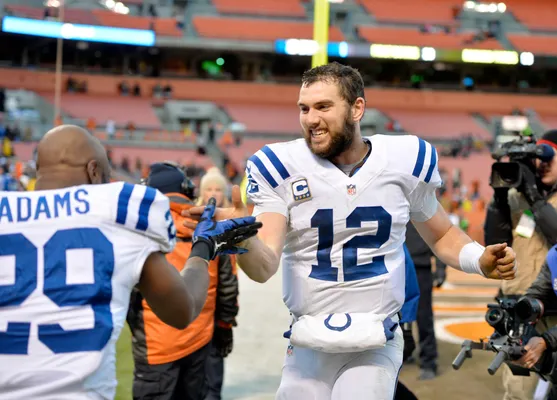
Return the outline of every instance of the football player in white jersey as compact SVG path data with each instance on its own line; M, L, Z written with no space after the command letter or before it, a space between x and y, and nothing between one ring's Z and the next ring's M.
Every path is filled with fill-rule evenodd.
M397 325L405 297L404 241L406 224L411 219L428 244L445 263L457 269L495 279L512 279L514 275L514 251L504 243L483 248L453 224L437 201L435 191L441 184L435 147L425 141L412 135L361 137L359 124L366 106L363 80L358 71L348 66L333 63L308 70L303 76L298 102L303 139L268 145L253 155L247 163L248 195L254 204L253 214L264 224L257 236L242 244L251 251L238 257L238 263L251 279L262 283L274 275L282 258L284 300L294 319L277 399L334 400L392 399L403 355L403 337ZM217 219L247 215L247 210L240 200L239 188L233 188L234 208L217 210ZM202 209L190 209L189 216L199 215Z
M153 188L121 182L109 184L110 168L106 153L101 144L87 132L75 126L61 126L47 133L38 147L37 192L0 193L0 400L82 400L113 399L116 387L115 364L115 344L125 320L132 288L137 285L159 318L176 329L183 329L197 316L205 302L208 284L208 261L219 252L237 253L243 251L233 245L255 234L260 225L246 218L216 223L212 220L214 202L206 207L203 218L194 234L191 255L181 275L167 262L164 254L173 250L176 233L170 213L168 198Z

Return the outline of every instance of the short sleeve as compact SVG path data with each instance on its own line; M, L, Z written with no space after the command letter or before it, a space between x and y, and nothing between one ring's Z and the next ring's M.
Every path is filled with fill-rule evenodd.
M169 253L173 250L176 242L176 230L170 210L168 198L156 189L147 186L124 183L117 198L115 222L122 225L128 230L144 236L153 244L153 250Z
M426 141L418 138L418 142L416 160L412 174L418 181L416 186L409 196L410 208L410 216L413 221L422 222L429 220L437 212L438 203L436 191L442 184L442 180L438 168L438 155L435 147Z
M247 161L246 173L248 181L246 192L248 199L254 204L253 217L268 212L278 213L283 215L288 219L288 207L285 201L276 190L278 186L277 182L269 172L267 168L259 158L254 155Z

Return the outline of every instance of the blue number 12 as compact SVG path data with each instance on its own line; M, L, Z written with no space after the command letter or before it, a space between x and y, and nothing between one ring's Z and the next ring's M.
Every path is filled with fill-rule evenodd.
M361 228L362 222L376 221L378 225L377 233L373 235L361 235L353 237L343 245L343 270L345 282L375 277L387 273L383 255L374 257L372 262L360 265L357 264L357 248L377 249L387 242L390 236L392 220L391 216L383 207L375 206L373 207L357 207L346 219L346 228ZM311 227L318 229L317 265L312 265L310 276L315 279L329 281L338 281L338 268L333 267L331 261L331 251L334 239L334 222L332 209L318 209L311 219Z

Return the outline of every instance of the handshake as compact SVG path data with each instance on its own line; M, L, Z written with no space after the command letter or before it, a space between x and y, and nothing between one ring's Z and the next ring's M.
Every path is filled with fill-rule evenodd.
M248 250L238 245L257 234L258 230L262 227L262 223L256 222L255 217L250 216L223 220L218 222L214 220L216 205L216 200L211 198L204 210L195 228L193 235L192 242L194 247L198 243L204 243L209 247L210 259L214 259L217 255L226 254L241 254L247 252ZM190 227L196 223L189 222L188 225Z

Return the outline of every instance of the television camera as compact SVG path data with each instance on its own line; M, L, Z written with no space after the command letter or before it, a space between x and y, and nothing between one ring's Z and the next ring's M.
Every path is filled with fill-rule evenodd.
M455 370L459 369L467 358L472 358L472 349L493 351L497 354L488 368L489 375L494 375L502 364L506 363L514 375L529 376L531 371L539 374L547 380L555 382L552 376L554 374L556 357L551 357L551 353L545 353L540 359L536 365L529 370L511 362L521 358L526 351L524 347L533 336L540 336L534 327L542 314L542 306L537 300L527 297L523 297L519 300L498 298L498 304L488 304L488 310L485 316L486 321L495 331L488 340L482 339L478 342L470 340L464 341L460 351L452 365Z
M524 117L509 116L503 118L503 126L506 132L498 136L492 156L496 161L492 166L490 180L490 184L494 189L503 188L516 188L520 186L522 182L522 177L521 168L528 168L533 171L535 170L534 159L539 159L544 162L548 162L552 160L555 154L553 148L546 144L536 144L536 139L534 135L520 128L527 125L527 119ZM507 156L509 161L504 162L500 160Z

